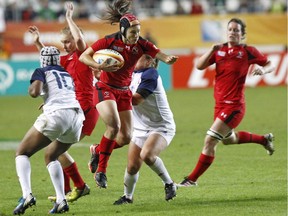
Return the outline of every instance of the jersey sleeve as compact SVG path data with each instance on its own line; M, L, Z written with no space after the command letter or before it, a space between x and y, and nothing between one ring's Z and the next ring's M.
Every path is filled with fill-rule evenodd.
M32 75L30 80L30 84L34 82L32 81L38 80L44 83L45 85L46 83L45 73L44 70L43 70L39 68L37 68Z
M248 60L249 64L257 64L261 66L264 66L267 62L268 60L266 56L265 56L254 47L252 46L247 46L246 49L248 56Z
M147 98L149 95L153 93L157 86L158 74L157 70L153 68L150 68L148 69L142 73L141 80L141 82L138 87L136 92L140 94L143 98Z
M147 39L145 42L145 49L146 47L145 52L145 54L147 54L151 56L153 58L155 58L156 54L161 51L160 50L160 49L155 46L157 45L155 45L149 41Z
M98 40L91 45L91 47L94 51L95 52L102 49L106 49L107 47L108 42L106 38L102 38Z

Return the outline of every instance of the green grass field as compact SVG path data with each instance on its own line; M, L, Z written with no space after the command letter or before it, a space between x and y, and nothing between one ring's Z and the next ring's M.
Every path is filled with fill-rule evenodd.
M253 144L224 146L219 143L215 161L208 171L198 179L199 187L187 188L180 188L177 192L177 196L172 202L166 202L164 198L164 189L159 177L144 165L141 170L132 205L115 206L111 204L123 194L123 177L127 159L127 146L114 151L109 163L109 167L107 171L108 183L108 189L101 189L97 188L93 179L87 168L87 163L90 157L88 148L90 143L98 142L104 129L101 119L92 136L86 138L79 144L75 144L69 151L77 162L80 171L84 179L91 188L91 194L70 204L70 211L66 215L88 216L93 215L144 215L158 215L233 216L287 216L287 87L261 87L246 89L247 110L246 115L238 129L261 134L273 132L276 138L275 142L276 150L274 156L268 156L263 147ZM185 90L169 91L167 94L174 114L177 127L177 133L169 148L164 151L161 156L175 182L181 181L192 169L197 161L203 145L203 140L206 132L212 123L213 105L212 89L204 90ZM0 216L11 215L22 193L16 176L14 156L15 152L15 146L14 141L19 142L40 112L36 109L42 101L38 98L18 97L0 97L0 142L0 155L1 160L0 173ZM26 210L25 214L35 216L46 215L52 204L47 200L47 196L55 193L44 163L43 150L31 158L32 170L32 190L37 199L37 206Z

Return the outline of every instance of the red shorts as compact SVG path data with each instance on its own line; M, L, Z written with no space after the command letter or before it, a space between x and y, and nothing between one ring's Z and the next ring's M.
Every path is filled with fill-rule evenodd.
M216 104L214 110L214 120L217 118L221 119L224 123L226 123L229 127L233 129L237 127L239 125L243 118L245 113L245 104L230 105L228 104Z
M85 110L83 110L85 116L85 120L84 120L82 129L82 133L88 136L90 136L92 133L98 120L99 115L95 106L91 106L91 107Z
M117 107L118 112L129 110L132 110L132 94L131 90L127 87L128 88L119 88L111 86L109 86L101 82L97 82L95 85L96 89L96 93L94 95L94 101L95 105L101 102L102 101L108 100L112 100L116 101Z

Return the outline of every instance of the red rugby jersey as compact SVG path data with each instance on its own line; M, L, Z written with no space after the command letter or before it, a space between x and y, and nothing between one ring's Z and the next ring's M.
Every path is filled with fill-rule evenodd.
M219 50L214 52L209 61L210 64L216 63L216 71L214 91L214 97L217 104L221 103L230 104L245 103L244 86L249 67L252 64L257 64L261 66L264 66L268 60L267 57L260 53L255 47L249 46L242 44L229 48L227 43Z
M120 87L129 86L131 82L131 79L134 68L138 60L143 54L147 54L154 58L156 54L160 51L155 45L145 39L140 37L136 44L126 44L122 41L120 32L118 32L113 34L109 35L104 38L100 39L94 43L91 47L95 52L102 49L112 49L118 51L123 57L125 61L124 66L116 72L107 72L103 71L100 76L100 81L111 85Z
M76 97L84 111L93 106L93 74L91 70L88 66L83 63L79 61L79 57L83 53L78 50L77 50L71 54L68 54L60 57L60 64L67 70L74 80L75 86Z

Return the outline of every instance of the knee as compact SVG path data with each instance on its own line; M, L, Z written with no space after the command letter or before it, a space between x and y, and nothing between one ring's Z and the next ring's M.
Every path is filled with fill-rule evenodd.
M121 143L122 145L126 145L130 143L132 137L130 136L132 135L128 135L123 137L122 136Z
M130 175L134 175L139 171L140 167L135 164L130 164L132 165L128 164L127 167L127 171Z
M15 153L15 155L16 157L22 155L24 155L28 157L29 158L34 154L32 153L31 152L18 149L17 149Z
M154 163L156 158L155 159L155 155L153 155L153 153L149 151L142 150L140 154L140 158L149 166L153 164Z
M45 153L44 157L46 165L47 165L52 161L58 160L56 159L58 158L53 156L53 155L46 153Z
M117 143L121 146L126 145L130 143L132 137L132 133L128 132L124 134L123 133L119 133L117 137Z
M117 135L120 129L120 126L118 125L115 125L111 126L107 126L106 131L108 134L109 132L109 137L111 137L115 138Z
M215 146L215 145L220 141L208 135L205 137L204 144L204 146L211 147Z
M208 154L215 154L216 146L219 141L219 140L216 139L208 135L205 137L203 151L204 152Z

